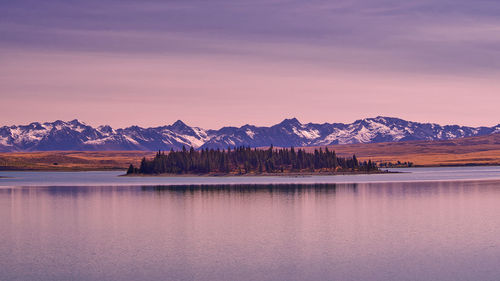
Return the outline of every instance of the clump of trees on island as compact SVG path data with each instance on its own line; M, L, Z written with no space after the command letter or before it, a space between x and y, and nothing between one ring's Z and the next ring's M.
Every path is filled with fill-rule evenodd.
M392 162L383 162L379 163L379 167L388 168L396 168L409 167L413 167L414 165L414 163L409 161L402 162L398 160L398 161L394 163Z
M272 146L267 149L252 149L248 147L229 148L225 150L216 149L206 149L196 150L192 147L188 150L184 147L179 151L172 150L168 153L158 151L154 158L150 160L143 158L139 168L135 167L131 164L126 174L246 174L310 172L318 173L325 172L367 172L378 171L377 165L371 161L359 161L354 154L351 158L337 157L335 152L328 149L316 149L312 152L308 152L303 149L285 148L276 149Z

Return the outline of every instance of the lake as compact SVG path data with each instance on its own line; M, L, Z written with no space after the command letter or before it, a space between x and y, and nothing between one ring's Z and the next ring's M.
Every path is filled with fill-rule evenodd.
M500 167L457 167L453 168L427 168L393 169L405 173L368 175L289 177L117 177L124 172L0 172L0 192L0 280L500 280Z

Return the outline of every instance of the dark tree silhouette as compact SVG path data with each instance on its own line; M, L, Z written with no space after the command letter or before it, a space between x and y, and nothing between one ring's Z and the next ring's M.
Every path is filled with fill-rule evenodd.
M188 150L184 147L179 151L172 150L168 153L158 151L154 158L150 160L143 158L138 170L132 165L127 169L127 174L137 173L142 174L206 174L213 173L238 174L253 173L257 174L265 172L270 173L303 172L327 172L360 171L368 172L379 170L372 161L360 163L354 154L352 158L337 157L335 151L331 151L327 148L323 149L315 149L313 153L308 152L303 149L287 148L276 149L272 146L267 149L252 149L248 147L241 147L225 150L204 149L197 151L192 147Z

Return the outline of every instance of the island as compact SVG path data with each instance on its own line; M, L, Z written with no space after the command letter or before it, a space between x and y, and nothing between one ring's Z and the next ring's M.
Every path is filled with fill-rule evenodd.
M178 151L171 150L167 153L160 151L151 159L142 158L140 166L135 168L131 163L126 175L253 175L306 174L373 173L382 172L372 160L364 161L358 161L355 155L351 157L338 157L334 151L327 148L320 148L310 152L303 149L287 148L275 148L271 146L266 149L253 148L243 147L223 149L207 149L195 150L192 146L189 150L184 147Z

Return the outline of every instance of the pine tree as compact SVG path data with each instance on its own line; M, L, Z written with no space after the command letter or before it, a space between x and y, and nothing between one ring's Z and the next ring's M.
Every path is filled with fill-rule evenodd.
M127 174L133 174L135 171L134 167L131 163L127 171Z
M230 146L228 150L212 149L205 148L197 151L192 147L188 150L184 147L179 151L172 150L167 154L159 150L152 160L142 159L140 168L136 169L133 165L129 166L127 173L141 173L145 174L162 173L176 173L180 174L191 173L244 173L261 173L265 170L268 173L272 173L290 171L329 171L334 172L338 170L368 171L377 170L377 165L371 161L360 163L354 154L351 158L345 158L337 157L334 151L320 149L315 149L313 153L300 149L296 153L293 147L289 150L285 148L277 149L271 146L268 150L264 150L240 146L231 150Z

